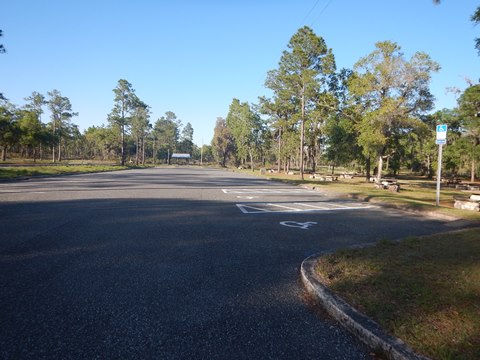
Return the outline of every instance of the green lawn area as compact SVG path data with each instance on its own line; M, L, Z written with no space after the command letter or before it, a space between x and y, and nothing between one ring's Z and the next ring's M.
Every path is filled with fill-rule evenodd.
M382 241L374 247L354 250L341 250L334 254L322 257L317 266L317 272L327 286L361 311L371 317L391 333L405 341L417 351L435 359L480 359L480 230L476 228L452 233L421 238L412 238L399 242Z
M57 165L53 166L49 165L32 166L24 165L26 166L4 167L0 167L0 179L12 179L26 177L47 175L49 176L66 174L85 173L113 171L127 169L127 166L109 165Z

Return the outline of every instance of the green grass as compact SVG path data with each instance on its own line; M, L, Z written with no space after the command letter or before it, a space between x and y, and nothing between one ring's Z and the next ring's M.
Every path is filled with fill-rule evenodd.
M129 168L125 166L107 165L61 165L49 166L45 165L35 166L27 166L5 167L0 167L0 179L13 179L25 177L40 176L50 176L67 174L84 173L100 172L121 170Z
M323 257L317 265L317 272L329 287L358 309L374 319L391 333L405 341L422 354L438 359L480 359L480 232L478 228L459 232L423 238L412 238L398 243L383 241L374 247L357 250L342 250L334 254Z

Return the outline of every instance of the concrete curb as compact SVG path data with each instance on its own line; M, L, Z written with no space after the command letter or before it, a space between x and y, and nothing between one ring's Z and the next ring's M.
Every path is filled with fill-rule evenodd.
M320 281L315 272L315 264L320 257L329 253L324 251L324 253L313 255L304 260L301 265L301 273L302 281L309 294L325 308L325 310L343 326L373 350L385 356L389 359L398 360L429 360L429 358L417 354L407 345L399 339L387 334L376 322L359 312L330 290Z

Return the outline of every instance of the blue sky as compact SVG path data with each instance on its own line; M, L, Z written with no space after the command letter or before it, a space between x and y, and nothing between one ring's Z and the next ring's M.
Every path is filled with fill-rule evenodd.
M275 68L292 35L303 25L308 25L324 39L335 55L338 67L352 68L355 62L373 51L377 41L391 40L398 43L408 59L415 51L424 51L442 66L441 71L433 77L431 89L436 98L436 109L451 108L456 105L455 95L446 92L447 87L456 87L463 90L468 86L465 77L477 82L480 76L480 58L474 48L474 37L480 37L480 27L475 27L469 18L480 4L477 0L445 0L437 7L429 0L207 0L202 1L184 0L169 1L159 0L83 0L59 1L13 0L2 3L0 15L0 28L5 33L1 40L8 52L0 56L0 91L12 102L20 106L33 91L44 93L55 88L69 98L79 116L73 119L82 131L90 126L104 124L113 104L113 89L119 79L126 79L132 84L138 96L152 108L152 123L167 111L174 111L184 124L190 122L194 129L194 140L198 145L210 143L216 118L226 117L232 98L255 103L259 96L270 94L263 86L268 71ZM48 121L48 114L41 120Z

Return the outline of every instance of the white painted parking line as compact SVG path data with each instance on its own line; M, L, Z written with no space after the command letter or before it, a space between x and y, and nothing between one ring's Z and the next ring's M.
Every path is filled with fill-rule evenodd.
M327 206L322 205L324 206L315 205L308 203L295 203L295 205L299 205L300 206L312 208L318 210L327 210L331 208Z
M235 204L244 214L277 213L286 213L317 212L332 211L359 210L376 208L376 206L353 202L344 202L340 204L336 202L318 202L310 203L294 202L290 203L286 202L278 203L268 203L251 203Z
M256 198L260 198L257 196L245 196L240 195L236 196L237 198L242 199L246 199L251 200Z
M255 213L262 213L269 212L268 210L251 206L249 206L241 204L236 204L236 205L244 214ZM253 210L250 210L251 209Z
M271 203L266 204L269 206L276 207L283 209L289 210L292 211L301 211L300 209L287 206Z
M355 203L350 203L350 206L343 205L340 203L331 202L327 204L329 204L329 206L331 206L336 207L340 209L349 209L351 208L351 204L357 204Z
M242 189L221 189L225 194L244 195L253 195L257 194L271 195L294 194L305 194L310 193L308 194L314 193L318 195L320 194L312 190L304 189L276 189L272 188L262 189L253 189L244 188Z

